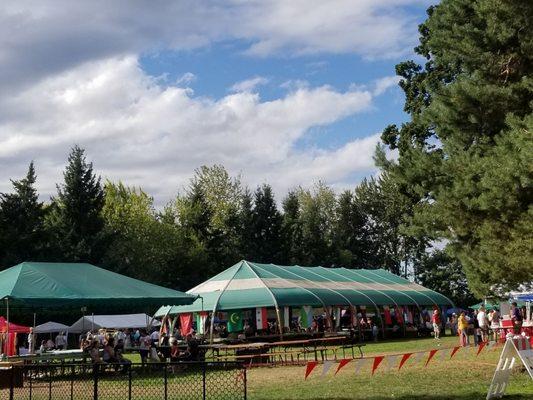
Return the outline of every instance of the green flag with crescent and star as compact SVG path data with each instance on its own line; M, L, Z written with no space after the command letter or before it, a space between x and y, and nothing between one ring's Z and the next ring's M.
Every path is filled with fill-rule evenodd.
M243 330L243 324L242 311L240 310L234 310L236 311L232 311L228 312L228 316L227 331L230 332L238 332Z

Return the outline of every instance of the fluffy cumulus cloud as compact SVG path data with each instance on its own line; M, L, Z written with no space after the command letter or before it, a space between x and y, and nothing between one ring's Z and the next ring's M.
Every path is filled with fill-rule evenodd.
M131 185L140 185L163 201L171 197L179 186L186 183L194 168L202 164L222 163L234 174L242 172L246 181L252 185L265 181L271 182L279 190L321 179L333 182L354 172L373 170L372 153L378 140L376 136L349 142L341 148L329 151L321 149L296 150L295 143L312 127L327 125L346 117L368 110L372 102L372 92L363 90L337 91L328 86L299 88L271 101L262 101L258 93L244 91L230 94L217 100L195 96L191 89L174 86L160 86L156 80L146 75L139 66L135 57L130 56L87 63L61 74L48 78L10 98L2 100L2 118L0 122L0 161L7 176L20 176L28 160L35 159L41 176L40 187L45 194L54 192L54 182L59 181L68 150L74 142L87 149L89 156L105 177L122 180ZM2 189L8 184L4 179Z
M416 23L407 11L410 5L426 5L428 0L290 0L226 0L187 0L152 3L139 1L118 0L112 1L102 0L82 1L60 0L55 1L19 0L0 4L0 61L2 68L0 79L0 91L37 80L48 74L60 72L86 61L134 53L151 52L166 48L179 49L192 49L223 41L238 39L248 45L246 52L252 55L265 56L274 54L291 55L322 53L354 53L367 58L386 58L396 56L411 48L416 38Z
M21 176L30 160L35 160L38 168L40 189L44 196L52 194L64 168L67 153L74 143L84 147L102 176L132 185L141 185L161 202L169 199L190 177L194 168L204 164L222 163L233 173L241 173L250 185L270 181L279 192L299 184L306 185L320 179L333 184L349 181L353 173L373 172L372 152L378 140L377 135L351 141L336 149L313 148L301 149L296 145L310 129L328 125L370 109L373 98L388 88L396 78L386 78L374 85L341 91L328 86L313 87L295 80L286 85L286 93L268 101L260 97L258 87L267 83L267 78L254 75L228 89L227 95L217 99L195 95L189 86L196 78L194 69L170 83L148 76L137 63L140 55L171 49L188 51L236 40L247 57L281 56L288 57L321 53L349 53L366 58L386 58L401 54L411 46L416 35L416 27L406 9L422 0L291 0L226 0L188 0L153 3L121 0L66 1L60 0L50 2L21 0L0 4L0 191L9 190L9 179Z

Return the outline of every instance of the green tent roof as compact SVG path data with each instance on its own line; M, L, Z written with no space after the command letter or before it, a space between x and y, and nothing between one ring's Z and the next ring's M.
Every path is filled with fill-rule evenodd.
M200 296L193 304L184 306L163 307L157 311L156 316L161 316L169 312L173 314L206 310L228 310L260 307L289 306L338 306L363 305L367 306L386 305L417 305L421 306L444 305L454 305L447 297L381 269L376 270L291 266L282 266L271 264L262 264L242 261L188 291L188 293Z
M145 282L122 275L85 263L55 263L25 262L0 272L0 299L9 299L9 304L34 307L55 307L82 306L93 307L104 306L109 309L114 306L127 307L159 307L166 304L182 305L192 303L196 297L184 293Z

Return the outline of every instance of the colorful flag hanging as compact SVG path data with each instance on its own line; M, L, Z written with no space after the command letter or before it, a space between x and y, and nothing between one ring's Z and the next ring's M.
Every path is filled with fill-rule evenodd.
M404 323L403 313L400 307L397 306L395 310L396 310L396 318L397 322L399 325L403 325Z
M313 319L312 308L311 306L303 306L300 310L300 317L301 321L300 322L302 327L307 328L311 327Z
M256 308L256 329L259 330L264 330L268 328L267 308L263 307L259 307L261 308Z
M284 315L284 327L290 328L290 307L286 306L285 305L283 313Z
M180 332L182 336L186 336L192 332L193 313L184 313L180 315Z
M203 334L205 333L205 326L207 319L208 315L208 311L203 311L196 314L196 325L198 333Z
M318 362L316 361L308 361L307 363L305 375L305 380L310 375L313 370L318 364Z
M433 349L429 351L429 354L427 360L425 364L425 366L427 366L431 360L438 351L440 349Z
M330 370L334 363L334 361L329 360L325 360L323 364L323 368L322 372L321 377L324 377L328 372Z
M406 353L405 355L404 353L400 361L398 369L399 371L406 362L412 355L414 353Z
M341 368L342 368L351 361L353 360L351 359L341 359L339 363L338 367L335 373L335 376L338 373Z
M388 306L383 306L384 314L384 321L386 325L392 325L392 320L390 310Z
M372 366L372 370L371 374L374 375L375 370L379 367L380 363L383 361L384 357L385 356L377 356L375 357L374 358L373 364Z
M236 310L234 311L229 311L228 314L227 331L231 333L232 332L238 332L243 330L243 324L242 311L240 310Z

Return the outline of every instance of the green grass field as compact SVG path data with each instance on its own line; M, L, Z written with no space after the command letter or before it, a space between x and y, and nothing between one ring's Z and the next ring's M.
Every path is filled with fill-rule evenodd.
M305 366L289 366L265 368L255 368L248 371L248 399L255 399L389 399L457 399L472 400L485 398L491 380L501 351L501 346L494 349L484 349L477 357L474 351L461 349L452 359L441 360L439 352L428 366L424 368L425 359L414 365L410 359L400 371L392 370L386 373L383 364L372 377L369 366L355 374L353 364L348 364L335 377L333 368L325 378L321 378L321 364L316 368L307 380L304 380ZM368 344L365 348L365 356L391 354L436 348L435 339L417 339ZM533 399L533 383L526 372L517 371L512 374L504 399ZM441 347L451 347L456 345L457 338L446 337L442 339Z

